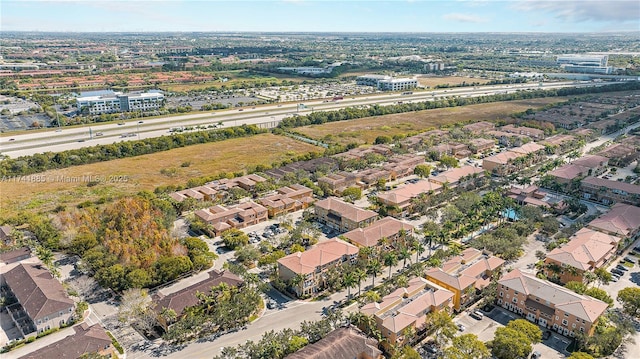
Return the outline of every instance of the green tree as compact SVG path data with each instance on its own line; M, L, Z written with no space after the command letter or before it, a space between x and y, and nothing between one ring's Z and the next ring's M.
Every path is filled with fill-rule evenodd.
M524 319L518 319L510 321L507 325L507 327L515 330L526 335L526 336L532 344L539 343L542 339L542 332L538 326Z
M398 259L395 253L391 252L389 252L384 255L383 259L384 265L389 267L389 279L391 278L392 272L392 267L396 265L398 263Z
M382 265L381 264L377 259L373 259L368 262L366 267L367 269L367 273L372 276L372 287L375 287L375 279L377 275L381 272Z
M612 306L614 301L605 290L599 288L591 287L587 289L586 289L584 293L585 294L592 297L600 300L608 304L610 308Z
M528 357L532 350L531 342L525 333L520 332L512 328L506 327L502 327L497 329L496 329L494 338L490 345L492 355L498 359L503 359L526 358Z
M345 200L349 202L353 202L360 199L362 196L362 192L361 188L357 187L348 187L342 192L342 196Z
M351 298L351 294L350 292L351 288L355 287L358 282L358 279L356 274L354 270L350 270L352 271L347 271L343 276L343 284L347 289L348 293L347 294L347 299L350 300Z
M239 247L247 245L249 243L249 239L248 235L241 231L237 229L233 228L225 231L220 235L226 247L231 248L229 249L234 250Z
M634 287L628 287L623 289L618 292L617 300L621 303L625 312L630 315L636 317L640 316L640 288Z
M444 352L444 359L485 359L490 357L491 353L483 342L479 340L475 334L465 334L453 338L451 346L446 348Z
M443 310L432 312L426 315L426 324L427 330L434 338L438 346L443 346L454 337L458 330L449 313Z
M596 276L599 285L605 285L609 283L612 279L612 274L609 272L604 268L600 267L595 270L594 273Z
M594 357L587 353L581 352L574 352L566 359L595 359Z
M418 164L414 169L414 174L422 178L426 178L427 177L431 174L432 168L430 165L424 164Z
M448 168L454 168L459 166L459 161L455 157L447 155L444 155L440 157L439 164Z
M193 267L191 260L186 256L176 256L174 257L164 257L160 258L156 264L156 278L157 282L161 283L165 283L173 280L179 277L180 275L190 271Z
M422 359L422 358L418 352L410 346L406 345L391 358L396 359Z
M565 284L566 288L571 290L579 294L584 294L587 288L587 287L583 282L575 281L570 281Z

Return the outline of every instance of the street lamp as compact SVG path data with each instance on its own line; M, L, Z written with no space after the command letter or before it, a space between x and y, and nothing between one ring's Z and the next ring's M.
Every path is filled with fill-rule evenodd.
M143 121L138 121L137 124L137 135L138 139L140 139L139 126L142 122L143 124Z

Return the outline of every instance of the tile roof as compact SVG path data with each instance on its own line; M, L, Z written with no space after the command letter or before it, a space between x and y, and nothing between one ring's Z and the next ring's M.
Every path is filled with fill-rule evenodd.
M321 340L315 343L306 346L300 350L287 356L286 359L343 359L366 358L378 359L382 357L382 353L378 348L378 342L374 339L368 337L357 329L349 327L350 328L339 328L334 330Z
M506 164L511 160L513 160L519 157L524 156L522 154L510 151L505 151L495 155L483 158L483 167L485 162L490 162L500 164Z
M640 207L633 206L621 203L616 203L608 213L604 214L593 220L587 225L590 228L606 232L614 233L620 236L627 237L640 228Z
M296 252L288 255L278 260L279 264L291 270L292 272L300 274L308 274L313 272L317 267L328 264L337 260L344 256L354 255L358 253L358 247L341 240L333 238L327 241L321 242L312 248L302 252Z
M57 316L60 311L67 311L74 306L74 301L67 296L66 292L60 282L52 277L51 273L41 264L31 263L21 263L4 274L4 278L9 287L32 320L36 321L52 315Z
M463 166L463 167L451 169L443 172L436 176L429 178L429 181L438 183L442 184L447 183L453 184L459 182L461 178L472 175L477 174L482 174L485 172L482 168L471 166Z
M555 177L564 179L569 180L587 175L589 171L588 167L578 165L571 163L573 164L567 164L553 170L548 173L550 175Z
M344 237L348 239L352 242L360 246L367 247L376 246L381 238L388 238L397 235L402 230L411 231L415 230L413 226L391 217L386 217L374 222L369 226L365 228L358 228L344 234Z
M407 201L411 200L413 198L417 197L421 194L426 194L431 191L435 192L439 191L442 187L442 185L438 183L434 183L426 180L420 180L418 182L401 187L378 195L378 199L379 198L384 201L389 203L400 204Z
M593 266L589 263L597 264L602 262L617 249L617 243L621 240L619 237L613 236L587 228L582 228L575 234L569 242L560 247L557 247L547 254L547 258L563 263L582 270L589 270Z
M545 280L539 279L533 274L523 272L518 269L514 270L504 275L498 282L499 284L530 296L534 296L550 303L550 307L558 309L591 323L594 323L597 318L603 314L608 307L607 303L588 296L578 294L568 289Z
M327 198L316 202L314 206L322 208L326 210L335 212L340 214L342 217L357 223L368 219L377 217L378 215L376 212L359 208L352 204L343 201L336 197L329 197Z
M625 192L629 194L640 194L640 185L636 185L623 182L594 177L587 177L580 182L599 187L604 187L609 189L621 191Z
M595 155L588 155L580 158L576 159L572 162L573 164L589 168L596 168L606 166L608 162L608 158L606 157Z
M110 338L100 324L96 324L89 326L85 323L73 327L76 333L23 356L19 359L41 359L45 358L68 359L75 359L79 358L84 354L100 352L110 347L112 342Z
M512 148L510 151L521 154L525 155L530 153L534 153L544 149L545 147L541 145L534 142L530 142L518 147Z
M209 272L209 278L182 289L176 292L165 295L159 292L153 295L153 302L156 303L154 310L159 313L165 308L173 309L179 317L185 308L194 306L200 302L195 293L209 293L212 287L225 283L229 285L238 286L242 284L243 280L236 275L228 271L218 271L214 269Z

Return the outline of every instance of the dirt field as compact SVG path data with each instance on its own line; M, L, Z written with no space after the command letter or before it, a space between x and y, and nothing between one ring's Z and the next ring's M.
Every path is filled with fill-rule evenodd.
M213 143L190 146L153 154L50 171L31 177L27 176L21 181L3 181L0 196L0 216L8 215L20 209L31 209L41 211L51 210L60 205L74 205L83 201L114 197L135 193L142 190L153 190L158 186L174 184L183 186L189 179L225 172L239 171L258 164L269 164L320 149L314 146L297 141L287 137L268 134L262 134L254 137L234 139ZM88 186L89 182L98 178L107 181L94 186ZM189 167L181 167L186 162L190 162Z
M419 84L423 86L434 87L438 85L447 85L452 86L461 84L465 82L469 84L476 82L476 83L483 84L489 82L490 80L478 78L462 77L455 76L435 77L427 77L423 76L418 78Z
M513 113L525 111L530 108L538 108L551 103L564 101L564 98L542 98L527 100L473 105L461 107L447 108L366 118L362 119L329 123L321 125L314 125L297 128L296 131L315 139L320 139L330 143L349 144L347 143L371 144L377 136L382 135L392 136L398 134L405 134L411 132L416 132L449 124L472 121L495 121L506 117Z

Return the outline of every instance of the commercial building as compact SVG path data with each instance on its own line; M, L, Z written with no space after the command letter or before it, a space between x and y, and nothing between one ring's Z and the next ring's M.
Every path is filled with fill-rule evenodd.
M604 267L614 256L621 238L616 236L610 235L587 228L583 228L574 234L569 242L552 250L546 255L544 271L548 278L556 277L562 283L566 283L570 281L583 281L584 273L588 271L592 272L599 268Z
M383 297L381 302L374 302L366 304L359 311L374 318L378 330L384 340L383 344L388 351L394 346L401 347L409 343L408 333L413 332L417 341L424 336L426 329L426 318L427 314L444 310L448 312L452 312L454 293L420 277L416 277L410 280L406 288L402 287Z
M356 82L359 85L370 86L374 86L380 90L387 91L399 91L416 88L418 85L418 81L414 78L394 78L390 76L380 75L375 75L370 74L357 77Z
M111 113L137 111L146 111L158 109L163 105L164 95L159 92L146 92L148 93L129 94L115 93L110 95L78 97L76 100L78 110L82 113L88 113L92 115Z
M299 297L312 295L323 289L326 284L326 273L329 269L347 262L354 263L359 250L356 246L336 238L321 242L314 247L303 252L296 252L281 258L277 261L278 275L281 280L290 284L290 289ZM296 282L292 280L296 278L301 278Z
M426 276L427 280L445 288L454 294L453 301L453 309L459 311L474 298L476 292L481 290L490 283L492 276L500 270L504 264L504 260L474 248L468 248L461 253L461 255L454 257L446 262L440 268L432 268L427 271Z
M353 244L359 247L376 247L380 246L397 247L396 242L399 239L404 235L410 235L414 230L413 226L391 217L386 217L374 222L369 226L365 228L357 228L342 235Z
M563 287L542 279L537 278L534 274L525 273L518 269L514 270L506 274L498 281L497 295L497 304L508 310L512 311L541 326L555 331L563 335L573 336L578 332L592 335L595 329L595 325L598 319L608 309L608 304L604 302L585 295L581 295Z
M556 63L569 72L604 74L610 74L614 67L607 66L608 62L608 55L585 55L571 54L567 55L557 56Z
M359 208L352 204L347 203L336 197L331 197L318 201L314 204L315 216L317 221L341 232L346 232L357 228L366 227L375 221L379 215L376 212Z

